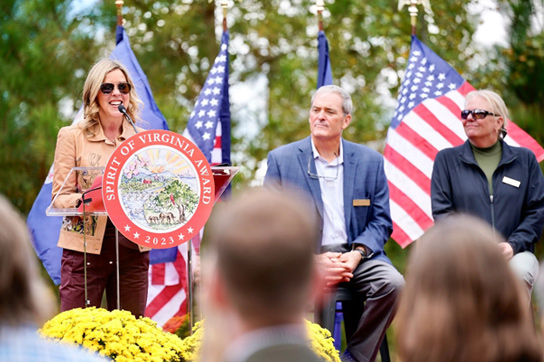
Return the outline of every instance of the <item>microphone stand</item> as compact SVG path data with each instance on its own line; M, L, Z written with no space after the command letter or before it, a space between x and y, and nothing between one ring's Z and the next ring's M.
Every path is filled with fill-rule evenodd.
M123 113L128 122L131 124L135 132L135 133L139 133L133 121L130 116L129 116L125 107L121 104L118 107L119 112Z
M115 236L116 258L116 267L117 301L117 308L120 309L120 274L119 267L120 269L119 262L119 232L117 228L115 228ZM128 122L130 123L136 133L139 133L133 121L129 115L125 107L121 103L118 107L119 112L123 113Z

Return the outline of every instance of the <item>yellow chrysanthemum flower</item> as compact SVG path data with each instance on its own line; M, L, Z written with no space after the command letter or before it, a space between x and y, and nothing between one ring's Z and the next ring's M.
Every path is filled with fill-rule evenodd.
M46 323L40 331L45 337L64 342L79 344L86 348L93 350L118 362L184 362L185 360L182 356L182 352L185 348L182 340L175 335L165 332L157 326L157 324L148 318L142 318L136 319L130 312L117 310L110 312L104 309L91 307L84 309L79 308L61 313Z

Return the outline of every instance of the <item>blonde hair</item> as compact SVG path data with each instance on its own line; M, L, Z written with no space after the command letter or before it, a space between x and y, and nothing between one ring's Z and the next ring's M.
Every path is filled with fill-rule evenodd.
M105 58L98 61L90 70L85 82L83 91L84 113L84 120L80 126L89 132L92 127L99 123L99 111L100 107L97 100L98 94L100 91L100 87L107 74L118 69L124 73L127 82L131 85L130 96L130 100L126 108L128 114L135 122L139 122L139 113L140 107L143 103L139 98L136 92L135 86L128 71L123 64L117 61Z
M517 280L496 243L506 241L495 234L490 226L478 219L464 215L456 215L442 219L419 240L410 256L407 272L407 282L401 298L397 319L398 352L403 362L458 362L489 362L542 361L542 353L528 307L521 297L523 295L521 282Z
M500 95L493 91L489 90L476 90L468 93L465 99L465 106L471 98L473 98L477 96L485 99L490 106L491 107L490 111L497 114L503 118L503 128L506 128L508 117L508 110L503 99L502 99Z
M4 196L0 194L0 320L4 324L15 326L32 323L40 326L56 312L55 301L51 291L40 275L35 254L31 249L30 235L24 221L21 216Z

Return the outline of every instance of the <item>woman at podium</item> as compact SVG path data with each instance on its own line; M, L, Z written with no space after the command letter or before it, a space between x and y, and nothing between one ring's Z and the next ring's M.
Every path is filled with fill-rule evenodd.
M132 80L125 67L119 62L103 58L92 67L85 82L83 92L84 112L83 121L59 129L55 153L53 187L52 196L55 201L54 207L75 209L81 205L83 192L96 186L95 179L102 171L88 171L70 172L73 167L105 167L113 151L127 139L135 134L135 129L118 109L123 105L129 117L137 121L140 102ZM62 312L77 307L94 306L99 308L105 291L108 310L116 309L118 305L117 291L119 290L120 308L132 312L136 317L144 315L148 289L149 250L135 244L119 233L119 287L117 286L116 267L116 229L107 216L90 213L85 216L85 223L80 216L65 216L57 245L63 249L61 268L61 283L59 289ZM101 195L101 190L94 195Z

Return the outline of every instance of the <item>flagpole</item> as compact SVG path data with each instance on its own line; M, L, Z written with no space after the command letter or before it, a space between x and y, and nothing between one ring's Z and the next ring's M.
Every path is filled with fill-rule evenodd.
M228 30L227 23L227 15L228 9L227 11L228 4L228 0L222 0L221 2L221 6L223 9L223 19L222 23L223 27L223 32L225 32Z
M316 0L316 5L318 21L318 29L319 31L323 31L323 26L322 13L324 9L324 0Z
M120 294L120 269L119 238L119 231L115 226L115 241L116 263L116 282L117 304L117 309L121 311ZM115 0L115 4L117 8L117 25L122 27L123 22L122 11L122 7L125 1L121 0Z
M410 12L411 22L411 34L415 36L416 35L417 15L418 15L417 2L416 0L411 0L411 4L408 8L409 14Z
M117 24L118 26L122 26L123 24L122 7L124 3L124 1L122 0L117 0L115 1L115 5L117 8Z

